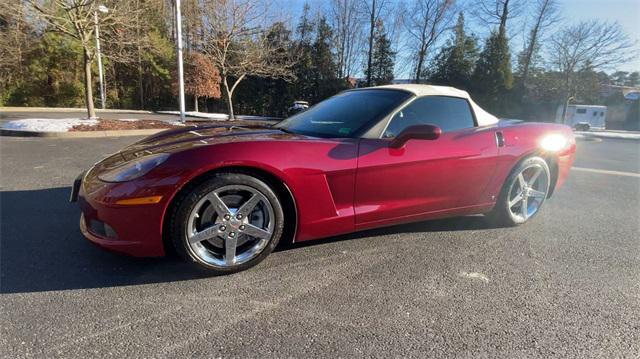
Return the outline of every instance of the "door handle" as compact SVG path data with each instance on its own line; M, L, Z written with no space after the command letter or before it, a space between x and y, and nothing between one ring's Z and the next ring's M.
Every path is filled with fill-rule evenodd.
M495 133L496 139L496 143L498 147L503 147L505 146L505 142L504 135L502 132L503 131L496 131Z

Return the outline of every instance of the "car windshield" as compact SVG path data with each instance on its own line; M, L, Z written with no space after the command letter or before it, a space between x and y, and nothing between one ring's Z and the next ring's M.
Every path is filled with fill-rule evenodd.
M359 90L357 91L346 91L321 102L305 111L288 118L273 127L289 132L320 137L341 138L352 137L357 133L390 112L412 95L408 92L392 90Z

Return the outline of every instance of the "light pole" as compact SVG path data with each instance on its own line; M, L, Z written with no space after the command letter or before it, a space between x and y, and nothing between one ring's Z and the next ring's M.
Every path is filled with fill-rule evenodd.
M179 95L180 117L181 122L185 122L185 112L184 89L183 59L182 39L181 18L180 0L176 0L176 23L177 41L178 63L179 89Z
M566 118L570 101L574 100L576 99L572 96L569 96L566 101L563 109L562 120L562 124L566 124Z
M105 109L105 88L104 84L103 71L101 57L101 53L99 36L99 32L98 11L104 13L108 13L108 8L103 5L99 5L97 10L94 13L95 30L96 38L96 48L98 64L99 79L101 106L102 109Z

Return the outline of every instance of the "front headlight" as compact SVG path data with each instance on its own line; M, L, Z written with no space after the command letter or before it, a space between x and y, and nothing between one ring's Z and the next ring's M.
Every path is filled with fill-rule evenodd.
M165 161L170 155L166 153L160 153L142 157L126 163L118 167L109 170L97 176L99 179L106 182L123 182L135 179L144 175Z
M553 152L557 152L562 150L566 148L569 142L567 137L561 134L551 134L546 136L541 140L540 144L541 148L547 151Z

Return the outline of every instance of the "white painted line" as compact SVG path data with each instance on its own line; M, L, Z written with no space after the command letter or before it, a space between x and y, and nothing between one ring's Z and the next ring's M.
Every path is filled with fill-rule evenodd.
M572 167L572 170L577 171L588 172L602 174L614 175L632 177L640 178L640 173L629 172L615 171L598 169L586 168L576 167Z

